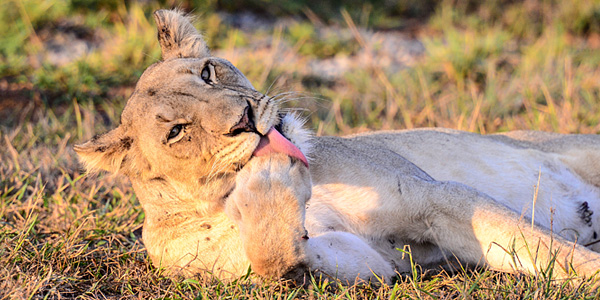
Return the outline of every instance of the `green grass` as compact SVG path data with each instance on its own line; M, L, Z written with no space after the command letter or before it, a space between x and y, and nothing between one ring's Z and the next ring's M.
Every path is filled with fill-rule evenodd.
M57 298L62 297L101 298L105 297L191 299L237 298L319 299L372 298L485 298L522 299L595 298L594 282L553 281L544 276L513 275L484 270L459 271L454 274L429 272L424 276L417 265L414 273L390 285L361 285L345 287L335 282L314 282L305 287L293 287L281 282L252 283L255 275L232 282L221 282L207 274L189 280L169 279L152 266L134 232L142 224L143 212L127 180L117 176L84 177L71 146L117 125L120 112L140 73L160 56L151 14L154 9L172 6L172 2L95 1L13 0L5 2L0 16L0 110L0 298ZM518 129L532 129L571 133L600 133L600 1L527 1L528 5L506 1L468 2L431 4L434 10L410 1L405 7L382 9L377 0L347 8L333 5L317 15L319 21L336 27L326 29L314 17L303 19L307 3L300 1L284 1L266 10L270 16L297 16L280 27L250 31L235 29L214 13L214 9L240 9L228 1L183 2L182 6L202 15L197 22L215 53L233 61L259 90L299 91L298 99L289 104L307 109L308 125L319 134L346 134L368 130L441 126L485 133ZM377 48L363 50L364 31L352 30L356 25L373 29L404 27L404 21L417 15L420 19L416 35L426 50L409 68L394 72L382 66L353 66L334 79L311 73L307 66L310 61L351 57L362 53L374 60ZM90 52L66 64L54 66L47 61L47 41L62 23L78 30L93 32L102 42ZM248 48L253 40L266 39L272 47ZM267 4L246 1L252 9Z

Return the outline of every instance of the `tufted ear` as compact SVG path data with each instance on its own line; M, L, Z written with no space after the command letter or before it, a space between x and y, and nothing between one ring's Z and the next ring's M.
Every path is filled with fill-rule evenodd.
M191 18L185 15L180 10L158 10L154 12L154 17L157 25L158 33L158 40L161 47L163 60L167 60L173 58L193 57L197 58L208 57L210 53L206 44L202 37L191 22Z
M127 154L133 143L133 139L125 135L121 125L120 127L101 135L93 137L92 139L82 144L73 146L75 151L79 156L89 173L94 173L100 170L108 171L112 173L116 173L121 169L122 165L126 158Z

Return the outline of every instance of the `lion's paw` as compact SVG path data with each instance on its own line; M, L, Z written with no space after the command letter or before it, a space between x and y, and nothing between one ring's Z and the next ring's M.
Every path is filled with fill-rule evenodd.
M305 261L305 247L308 236L304 227L305 203L311 195L310 177L306 168L302 163L295 163L287 155L276 154L263 157L255 157L238 175L235 189L228 198L226 205L226 214L237 223L247 256L251 263L254 271L261 275L271 277L278 277L295 274L299 270L304 269Z
M308 170L303 164L286 155L277 153L269 156L255 157L238 173L236 180L236 186L228 200L227 208L230 215L236 219L248 215L260 215L269 211L276 213L287 212L296 207L304 218L304 207L311 195L311 182Z

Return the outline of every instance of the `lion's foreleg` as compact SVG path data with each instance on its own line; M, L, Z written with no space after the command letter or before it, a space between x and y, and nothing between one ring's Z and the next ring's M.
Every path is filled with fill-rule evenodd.
M311 184L307 169L301 163L292 163L288 157L283 155L276 155L269 157L256 157L241 171L236 180L236 187L229 198L226 207L226 214L237 223L246 255L256 273L262 276L276 278L283 277L302 282L307 280L308 270L350 282L360 279L388 278L394 275L394 271L389 262L385 260L361 238L347 232L331 232L308 238L304 225L305 205L311 194Z
M226 214L237 223L244 248L245 253L251 264L253 271L262 276L276 278L302 276L307 267L306 247L307 243L306 231L304 225L305 202L310 198L311 190L310 177L306 168L301 163L292 163L289 157L282 155L275 155L267 157L256 157L239 173L236 182L236 187L228 199L226 206Z

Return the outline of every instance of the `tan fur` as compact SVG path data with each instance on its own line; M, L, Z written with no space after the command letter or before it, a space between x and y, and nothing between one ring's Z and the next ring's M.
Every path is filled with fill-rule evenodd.
M376 275L388 279L396 274L410 271L410 262L400 250L409 246L416 261L425 267L436 267L458 259L461 263L486 266L505 271L540 272L556 257L555 276L592 275L600 268L600 255L572 242L593 244L600 232L600 139L596 136L567 135L533 132L518 132L486 136L444 129L428 129L373 133L347 137L312 137L294 115L279 116L278 97L270 97L257 92L243 75L226 60L211 57L205 43L186 17L179 12L162 10L155 13L164 60L149 67L141 77L123 112L120 127L74 148L90 173L102 170L122 173L129 177L145 212L143 241L154 264L168 268L173 274L189 275L207 270L224 279L245 274L249 265L261 276L306 280L307 270L353 282L356 278L371 279ZM251 157L262 136L275 125L309 157L310 168L283 154ZM540 179L540 193L536 205L535 226L531 226L533 187ZM253 119L256 130L235 131L245 118Z

